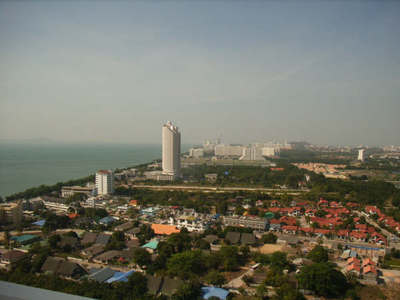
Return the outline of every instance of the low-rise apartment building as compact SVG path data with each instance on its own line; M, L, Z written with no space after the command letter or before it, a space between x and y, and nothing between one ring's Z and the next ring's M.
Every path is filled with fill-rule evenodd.
M95 195L95 191L96 191L94 186L89 187L75 186L63 186L61 190L61 196L65 198L68 197L69 197L75 194L80 193L84 194L88 196L92 196Z
M67 205L64 199L46 196L41 196L40 198L42 199L43 203L47 209L60 213L64 213L68 212L69 206L70 205Z
M252 228L257 230L264 231L267 227L268 223L267 219L263 218L256 217L236 216L224 216L223 218L224 226L245 227Z

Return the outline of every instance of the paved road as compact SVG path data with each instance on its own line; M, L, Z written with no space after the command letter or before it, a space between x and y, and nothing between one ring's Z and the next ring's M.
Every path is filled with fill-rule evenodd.
M174 185L167 185L163 186L153 185L132 185L131 187L139 189L167 190L174 190L193 191L197 191L212 192L210 191L219 192L245 191L254 191L268 193L284 193L294 195L298 195L305 192L310 191L307 189L302 190L294 189L276 189L256 187L224 187L202 186L196 186Z

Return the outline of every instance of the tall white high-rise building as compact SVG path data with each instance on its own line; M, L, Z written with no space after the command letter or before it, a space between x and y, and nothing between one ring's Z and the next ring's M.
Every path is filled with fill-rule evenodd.
M360 161L364 161L365 159L365 149L361 149L359 150L358 151L358 160Z
M181 144L181 135L177 127L173 125L169 120L162 128L162 166L163 174L172 176L175 178L180 176L180 166Z
M100 195L112 194L114 190L113 185L113 172L110 170L99 170L96 174L96 186L97 194Z

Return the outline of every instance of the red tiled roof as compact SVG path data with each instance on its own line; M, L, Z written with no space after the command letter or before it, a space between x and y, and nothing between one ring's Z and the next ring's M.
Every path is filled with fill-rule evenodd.
M367 258L368 259L363 260L362 265L364 267L368 265L376 266L374 265L376 265L371 259Z
M346 238L349 234L349 230L338 230L337 233L338 236L346 236Z
M269 220L269 223L272 224L280 224L281 223L280 220L276 219L273 219Z
M282 230L293 231L297 231L298 229L298 227L296 226L285 225L287 226L282 226Z
M350 236L358 239L365 239L367 236L368 235L362 232L351 231L350 234Z
M363 268L363 272L364 274L371 273L377 274L377 271L374 266L370 265L367 266Z
M360 272L360 266L355 264L350 264L352 265L348 265L346 269L348 271L355 271Z
M349 264L353 264L360 265L360 260L356 258L352 257L352 258L347 259L346 263Z
M302 227L301 226L300 231L303 231L305 233L310 233L314 232L314 229L310 227Z
M77 213L71 213L67 216L71 219L73 219L79 216L78 215Z
M326 235L331 233L331 230L327 229L323 229L318 228L314 229L314 233Z

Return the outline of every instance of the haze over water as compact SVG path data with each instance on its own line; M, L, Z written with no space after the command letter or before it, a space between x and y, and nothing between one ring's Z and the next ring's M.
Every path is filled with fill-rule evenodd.
M147 162L161 157L161 145L133 145L111 144L30 144L0 143L0 195L4 197L13 193L23 191L28 188L44 184L54 184L58 182L84 177L94 173L100 169L112 169L132 166ZM182 151L186 148L182 145Z

